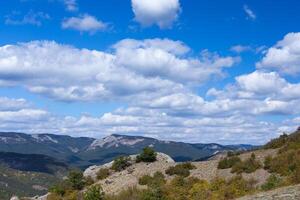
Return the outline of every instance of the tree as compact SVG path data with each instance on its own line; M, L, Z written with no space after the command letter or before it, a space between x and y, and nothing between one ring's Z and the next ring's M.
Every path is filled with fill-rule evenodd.
M136 161L137 162L152 162L156 161L156 158L157 154L154 150L153 148L149 147L145 147L141 153L137 156Z
M114 161L111 168L112 169L115 171L121 171L125 169L129 166L131 165L130 160L130 158L128 157L122 156L118 158L114 160Z
M70 172L68 176L68 181L70 184L72 188L72 189L76 190L80 190L84 188L85 183L83 175L84 174L80 171L74 170Z
M104 198L104 193L101 186L97 185L96 185L89 187L85 193L84 194L84 200L103 200Z

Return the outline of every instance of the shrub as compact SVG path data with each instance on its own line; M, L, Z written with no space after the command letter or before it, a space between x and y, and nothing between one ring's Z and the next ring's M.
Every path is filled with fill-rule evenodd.
M228 158L227 157L220 160L218 164L218 169L227 169L232 167L236 164L242 161L241 160L239 157L235 156L232 156Z
M122 156L118 158L114 160L114 161L111 168L115 171L121 171L125 169L131 165L130 161L130 157L129 157Z
M278 175L273 174L269 176L266 182L267 183L264 183L261 187L261 189L267 191L265 190L270 190L278 187L282 185L283 181L282 180Z
M211 199L212 193L210 189L210 185L206 180L205 182L204 180L197 183L195 183L189 191L189 199L194 200L205 199Z
M264 146L265 149L272 149L279 148L283 146L287 143L288 139L288 135L284 133L283 135L282 135L278 138L273 139Z
M83 189L83 188L85 184L84 177L83 178L83 173L81 171L73 170L75 171L71 171L68 176L68 181L70 184L71 188L75 190L79 190Z
M89 187L85 193L84 194L84 200L104 200L104 193L102 189L99 185L95 185L90 187Z
M270 169L272 161L272 157L271 156L267 156L266 158L265 156L264 165L264 169L266 170Z
M260 163L260 162L255 159L255 154L253 153L252 152L251 157L244 161L236 163L232 168L231 172L233 173L237 173L239 174L244 172L246 173L250 173L254 172L258 169L262 167Z
M105 168L101 168L103 169L99 169L99 171L97 173L97 179L100 180L106 179L110 174L110 173L109 169Z
M136 162L152 162L156 161L156 158L157 154L153 149L149 147L145 147L142 152L142 153L139 154L136 159Z
M171 175L176 175L180 176L187 177L190 175L190 170L195 169L196 167L190 163L184 163L182 164L177 164L179 165L169 167L166 171L166 174Z
M85 177L85 184L86 186L90 186L90 185L94 184L94 181L91 176L87 176L89 177Z
M51 187L50 188L49 190L50 192L60 196L62 196L66 193L66 189L64 185L60 183L58 184L57 184Z
M139 184L142 185L153 186L151 187L155 186L159 186L165 183L165 176L160 172L155 172L153 176L145 175L139 178Z

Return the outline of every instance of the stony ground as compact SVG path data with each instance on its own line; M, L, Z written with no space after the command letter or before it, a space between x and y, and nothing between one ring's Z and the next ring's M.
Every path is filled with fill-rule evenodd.
M156 171L162 172L166 177L169 181L172 177L165 174L165 170L172 166L177 165L169 156L165 154L159 153L157 162L151 163L136 163L131 166L125 170L120 172L116 172L112 173L109 177L103 180L97 182L97 184L101 184L105 192L110 194L119 192L125 189L134 186L142 187L138 185L138 179L144 175L153 175ZM230 169L226 169L222 170L217 169L218 163L222 156L217 156L216 158L208 161L197 162L193 162L197 169L191 170L191 176L201 179L209 181L217 177L229 179L237 174L231 174ZM257 181L257 185L261 185L269 177L269 173L263 169L260 169L255 172L250 174L241 174L246 179L253 179L253 178ZM110 168L113 163L109 163L101 166L93 166L87 169L84 173L85 176L90 176L96 181L96 174L100 168ZM257 158L262 164L265 157L269 155L275 155L277 151L275 150L259 150L254 152ZM250 157L252 152L240 155L241 159L244 160ZM135 156L132 156L132 160L134 160Z
M297 186L292 186L281 188L267 192L259 193L254 195L248 196L243 197L236 200L300 200L300 185L295 185Z

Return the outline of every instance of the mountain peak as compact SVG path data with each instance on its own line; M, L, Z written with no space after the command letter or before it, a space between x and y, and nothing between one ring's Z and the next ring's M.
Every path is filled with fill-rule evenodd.
M110 135L101 139L97 139L92 143L88 149L89 150L93 150L100 147L101 148L106 148L124 146L131 146L144 141L144 138L140 137L132 137L120 135L112 134L114 135Z

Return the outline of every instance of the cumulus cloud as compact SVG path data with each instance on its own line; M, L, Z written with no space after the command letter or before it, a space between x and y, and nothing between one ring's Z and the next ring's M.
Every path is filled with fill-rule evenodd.
M87 14L76 17L72 17L64 19L62 23L62 28L65 29L70 29L77 30L81 32L87 32L94 33L98 31L103 31L107 29L108 28L108 24L103 22L102 21L97 19L93 16L91 16Z
M80 49L47 41L39 41L14 45L8 45L0 47L0 73L1 85L19 85L24 87L34 93L42 94L49 97L61 100L70 101L111 100L115 100L119 98L126 99L126 98L135 99L138 95L140 99L145 99L187 90L183 84L190 83L201 83L212 76L222 74L223 68L232 66L235 62L234 58L217 56L194 58L185 56L190 49L180 41L163 40L156 39L143 41L131 40L125 40L115 44L111 53L93 50L84 49Z
M141 24L142 26L146 26L157 25L162 29L166 28L170 28L177 19L179 15L179 13L181 9L179 0L132 0L132 8L135 15L135 20Z
M5 16L5 24L10 25L25 25L29 24L30 25L41 26L43 22L43 21L51 19L49 18L51 17L47 14L42 12L35 12L31 10L26 14L23 16L20 14L22 13L14 12L10 15Z
M280 41L274 46L268 49L265 54L261 61L256 64L257 68L262 69L267 69L279 71L280 73L292 75L299 75L300 71L300 33L289 33Z

